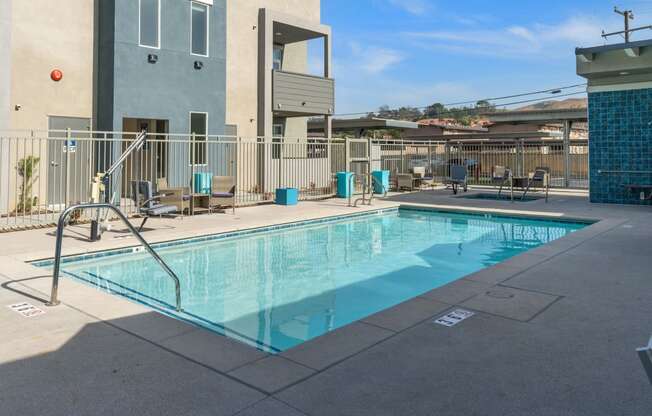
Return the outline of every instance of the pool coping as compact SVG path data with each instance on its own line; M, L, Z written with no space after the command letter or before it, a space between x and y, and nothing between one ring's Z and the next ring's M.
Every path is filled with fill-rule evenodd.
M66 288L67 295L62 300L63 304L103 321L111 319L113 311L126 309L145 314L151 313L152 326L158 329L153 333L149 327L123 327L118 323L113 325L129 333L153 343L164 349L207 367L267 394L274 394L301 382L413 327L460 306L465 301L446 293L450 286L462 281L469 299L497 287L504 287L506 281L622 224L626 219L600 219L585 217L570 217L555 213L544 215L537 213L500 209L411 204L398 204L389 210L414 207L421 210L499 215L511 217L548 220L555 218L573 222L592 222L587 227L547 244L520 254L496 265L479 271L390 308L344 326L276 355L265 353L245 344L156 312L149 308L66 278L64 283L75 290ZM50 280L19 284L46 294ZM43 269L15 260L27 268L25 273L42 277ZM265 378L260 375L270 368L285 377ZM389 317L403 321L399 329L387 323ZM321 219L347 216L333 215ZM100 303L86 298L102 299ZM159 334L175 334L163 338ZM369 212L349 215L369 215Z
M362 212L340 215L331 215L323 217L305 220L287 222L263 226L254 227L190 237L184 237L154 242L150 244L154 249L165 248L248 236L266 233L282 229L290 229L299 227L344 221L360 217L380 215L401 210L446 213L454 213L489 218L494 217L524 219L552 222L571 223L590 225L601 221L597 219L574 217L560 217L553 214L547 217L529 213L496 209L476 210L467 208L426 206L415 204L401 204L397 206L366 210ZM112 248L62 256L62 264L73 262L107 257L124 254L134 253L136 249L142 248L141 243L118 248ZM55 261L52 257L25 261L37 267L45 267L52 266Z

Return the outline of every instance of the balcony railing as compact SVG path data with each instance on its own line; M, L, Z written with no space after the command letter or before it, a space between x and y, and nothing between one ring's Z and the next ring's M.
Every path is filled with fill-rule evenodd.
M334 111L334 80L332 79L309 75L275 70L273 74L273 111L280 114L290 115L332 115Z

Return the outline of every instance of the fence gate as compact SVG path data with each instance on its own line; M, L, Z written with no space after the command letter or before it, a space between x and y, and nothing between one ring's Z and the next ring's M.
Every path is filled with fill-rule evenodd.
M90 182L83 184L75 180L81 177L90 179L92 166L92 143L88 141L89 135L81 135L77 133L73 136L67 137L66 129L79 131L90 130L90 120L86 118L62 117L51 116L48 121L50 130L55 130L50 134L51 140L47 140L47 172L41 172L47 174L47 207L51 210L57 211L72 202L79 202L86 201Z
M371 161L370 154L370 140L366 139L347 139L347 154L348 170L357 174L365 174L370 173L370 165Z

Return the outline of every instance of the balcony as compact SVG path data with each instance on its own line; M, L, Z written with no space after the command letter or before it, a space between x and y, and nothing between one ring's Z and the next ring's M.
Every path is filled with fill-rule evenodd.
M279 116L307 116L332 115L334 111L334 79L289 72L274 70L272 80L272 108L274 113Z

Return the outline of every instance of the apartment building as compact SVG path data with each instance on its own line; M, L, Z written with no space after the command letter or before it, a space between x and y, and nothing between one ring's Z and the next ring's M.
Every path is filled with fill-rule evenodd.
M179 134L238 135L244 137L268 136L306 136L306 117L324 116L327 120L334 110L334 83L330 76L330 27L320 24L320 0L68 0L64 3L41 0L0 0L1 15L0 36L0 56L10 70L0 74L1 130L43 130L69 127L108 131L137 131L144 127L153 132ZM323 38L323 74L308 75L308 41Z
M334 109L334 82L331 76L331 29L320 23L320 0L67 0L63 3L44 0L0 0L0 60L8 70L0 71L0 130L6 136L63 137L65 129L111 132L109 138L131 137L117 132L135 133L144 129L171 143L150 148L142 163L154 169L144 178L153 181L164 176L172 186L188 185L195 165L217 175L255 170L256 183L248 187L266 193L273 187L279 158L265 145L243 159L237 151L226 148L211 153L206 146L189 146L178 143L193 136L200 142L214 139L248 142L281 142L282 137L307 138L307 117L323 117L327 132ZM73 154L61 142L41 141L36 148L20 148L18 154L36 153L43 162L39 174L47 189L40 191L39 199L48 199L48 207L87 199L88 188L67 182L95 174L100 160L113 160L125 147L125 143L104 145L76 140ZM6 198L19 186L15 172L0 169L0 198ZM308 53L310 43L318 49L320 73L309 74ZM4 166L15 164L21 157L1 151ZM65 165L87 166L72 176L64 172ZM77 189L64 197L62 189ZM0 200L0 205L12 207L13 203Z

